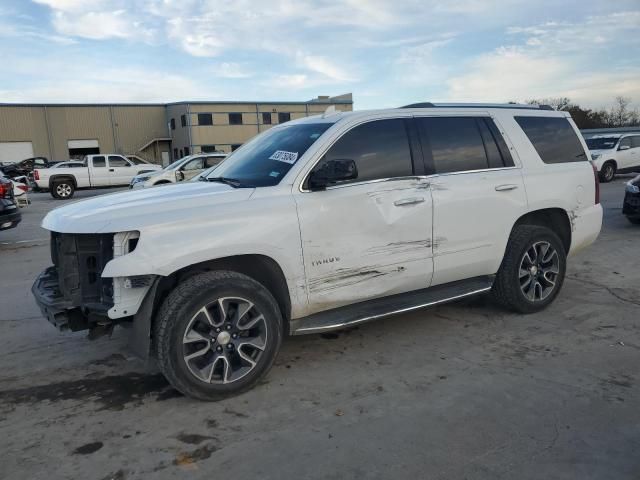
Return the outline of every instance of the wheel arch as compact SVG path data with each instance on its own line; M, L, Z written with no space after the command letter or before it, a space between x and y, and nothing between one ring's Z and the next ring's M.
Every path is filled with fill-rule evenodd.
M559 236L567 254L570 250L572 238L572 229L571 220L567 211L561 208L546 208L528 212L520 217L515 223L513 228L522 225L535 225L550 228Z
M70 180L74 187L75 188L77 188L77 182L76 178L72 175L66 174L60 174L52 176L49 179L49 188L51 189L53 185L54 182L60 180Z

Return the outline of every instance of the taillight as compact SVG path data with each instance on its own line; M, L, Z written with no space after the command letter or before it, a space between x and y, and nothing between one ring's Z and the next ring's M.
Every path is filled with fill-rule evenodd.
M595 190L595 203L596 205L600 203L600 183L596 166L592 164L593 172L594 172Z
M23 184L18 183L17 186L18 189L23 191L26 192L28 191L28 186Z
M34 175L34 179L36 180L40 180L39 172L36 168L33 173Z
M10 193L11 183L6 183L2 182L1 184L0 182L0 198L5 198L10 197Z

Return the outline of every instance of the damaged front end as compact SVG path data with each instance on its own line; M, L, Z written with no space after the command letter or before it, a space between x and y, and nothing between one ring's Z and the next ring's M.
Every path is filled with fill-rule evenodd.
M114 258L128 253L136 247L139 234L135 232L98 234L74 234L51 232L51 258L53 265L42 272L32 286L32 292L39 307L48 321L62 331L74 331L89 330L89 337L94 338L110 333L116 324L130 319L137 309L152 282L152 277L118 278L101 277L106 264Z

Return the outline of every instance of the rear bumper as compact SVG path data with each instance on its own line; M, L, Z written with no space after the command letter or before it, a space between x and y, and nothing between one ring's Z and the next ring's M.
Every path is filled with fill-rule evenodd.
M572 229L572 236L571 247L569 253L573 254L593 243L597 238L601 230L603 215L603 210L601 204L597 204L592 206L570 214Z
M629 217L640 217L640 194L634 193L626 192L623 205L622 213Z
M20 223L22 218L21 214L16 207L8 211L12 213L7 213L6 214L4 210L0 215L0 230L5 230L10 229L16 227Z

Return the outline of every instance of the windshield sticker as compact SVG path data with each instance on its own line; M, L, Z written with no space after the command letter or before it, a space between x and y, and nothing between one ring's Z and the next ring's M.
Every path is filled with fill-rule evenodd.
M268 175L271 177L278 177L280 174L280 172L274 171L273 171Z
M290 152L278 150L271 155L268 159L284 162L290 164L295 163L298 157L298 152Z

